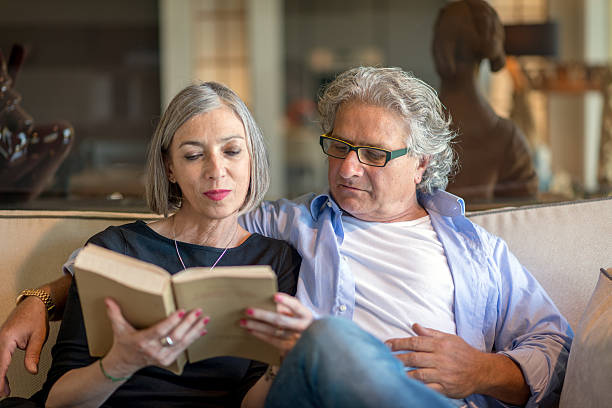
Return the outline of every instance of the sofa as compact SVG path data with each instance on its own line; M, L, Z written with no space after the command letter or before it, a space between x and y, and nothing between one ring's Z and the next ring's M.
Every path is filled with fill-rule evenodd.
M600 268L612 267L612 198L591 200L499 209L469 213L471 220L507 241L510 248L543 286L575 330L598 280ZM2 282L0 289L0 321L4 321L12 309L16 295L22 289L35 287L60 276L62 265L73 250L81 245L92 235L108 226L130 222L136 219L152 220L158 217L147 213L68 211L37 211L1 210L0 215L1 246L0 251ZM51 322L48 341L41 356L38 374L34 376L26 372L23 366L23 351L16 351L8 373L13 396L27 397L40 388L45 379L45 374L50 364L50 350L56 337L59 326L58 322ZM607 373L612 377L612 366Z

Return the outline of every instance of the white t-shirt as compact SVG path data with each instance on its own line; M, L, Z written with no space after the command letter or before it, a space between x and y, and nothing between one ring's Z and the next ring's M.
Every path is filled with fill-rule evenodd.
M431 223L429 216L410 221L390 223L367 222L343 214L344 240L340 250L355 278L356 302L353 320L361 327L383 341L391 338L415 336L411 327L413 323L456 335L453 309L454 293L454 285L443 248Z

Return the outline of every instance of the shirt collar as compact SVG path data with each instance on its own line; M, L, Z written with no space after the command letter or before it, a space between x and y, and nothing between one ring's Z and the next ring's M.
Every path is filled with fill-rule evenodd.
M418 192L417 197L420 204L429 212L433 211L445 216L451 217L465 215L465 204L463 199L443 190L436 190L432 193L428 193Z
M465 214L465 204L463 199L443 190L437 190L432 193L426 193L418 192L417 197L419 202L428 212L433 211L445 216L453 217ZM341 214L341 210L328 191L317 195L313 198L310 204L310 211L312 216L315 221L326 207L330 207L335 214Z
M310 204L310 211L313 219L317 220L321 213L326 207L330 207L334 213L341 213L339 206L335 202L328 190L315 196L312 200Z

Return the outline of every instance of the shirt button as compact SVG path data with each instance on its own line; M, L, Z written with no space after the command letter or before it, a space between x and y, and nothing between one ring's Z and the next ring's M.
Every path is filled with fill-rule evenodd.
M344 305L340 305L339 308L340 312L345 312L347 308L346 305L342 304Z
M331 202L328 201L326 204L327 206L331 208L332 206Z

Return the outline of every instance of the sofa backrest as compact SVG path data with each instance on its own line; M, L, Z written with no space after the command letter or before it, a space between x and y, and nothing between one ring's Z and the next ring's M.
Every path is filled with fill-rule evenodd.
M487 211L470 214L472 220L507 241L510 248L544 287L574 328L596 284L599 268L612 266L611 240L612 236L612 199L598 200ZM73 250L83 245L89 237L111 225L127 223L137 219L151 220L158 217L152 214L132 213L28 211L0 211L0 263L3 280L0 286L0 322L4 321L13 307L16 294L22 289L35 287L59 277L61 267ZM23 366L23 352L17 351L8 372L13 396L29 396L41 387L50 363L50 349L55 340L59 324L52 321L50 336L41 356L38 376L27 374Z
M597 282L600 268L612 267L612 198L541 205L511 209L493 210L471 214L470 219L494 234L503 238L508 244L510 249L546 290L561 312L568 320L572 328L576 327Z

